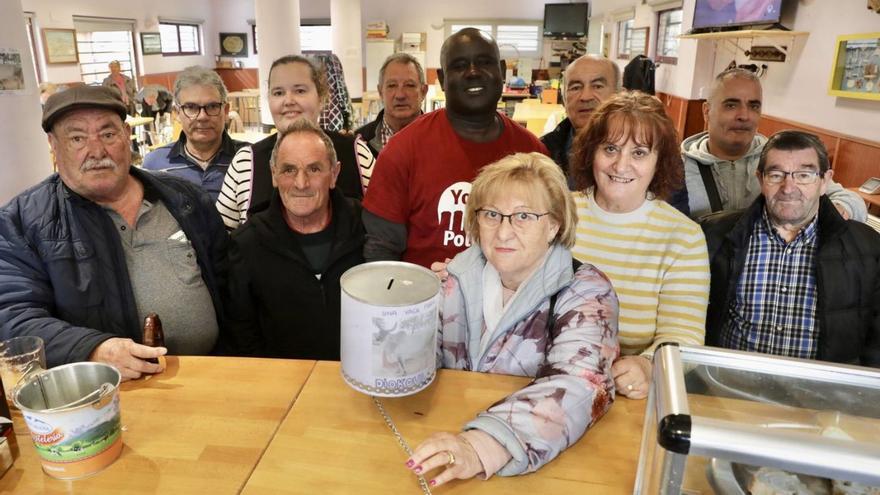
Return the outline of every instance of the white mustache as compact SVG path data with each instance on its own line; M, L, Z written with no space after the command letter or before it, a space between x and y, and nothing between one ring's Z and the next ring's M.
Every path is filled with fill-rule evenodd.
M118 166L110 157L106 157L100 160L96 159L89 159L85 161L81 167L81 171L86 172L91 170L106 169L114 169Z

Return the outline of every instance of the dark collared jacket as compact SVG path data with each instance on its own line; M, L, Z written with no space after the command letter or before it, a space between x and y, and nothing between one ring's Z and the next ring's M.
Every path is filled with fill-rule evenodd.
M232 234L229 257L230 271L228 290L228 325L231 353L243 355L306 359L338 360L340 351L340 278L346 270L363 262L364 227L361 221L361 207L358 201L344 196L339 188L331 189L333 239L325 268L319 279L314 275L296 236L290 230L282 214L283 205L276 189L267 208L254 215Z
M880 367L880 235L866 224L842 218L826 195L820 199L816 261L817 305L816 315L819 331L817 359L841 363ZM707 319L706 344L720 346L720 331L728 316L728 308L734 303L736 287L743 270L751 232L755 221L759 221L765 204L763 196L759 196L748 209L730 212L722 212L708 217L702 224L707 241L712 277Z
M374 157L378 157L379 152L383 149L383 145L379 139L377 139L377 133L378 127L382 124L384 117L384 109L382 109L374 120L366 124L355 131L355 134L360 136L367 144Z
M189 181L201 187L216 201L223 183L226 172L236 152L249 143L233 140L224 130L220 148L208 167L204 170L199 164L191 162L185 151L186 135L182 132L178 140L161 147L147 154L144 159L142 167L149 170L166 172Z
M54 174L39 184L20 194L0 210L0 336L4 339L24 335L36 335L45 341L47 366L87 360L94 348L111 337L126 337L141 343L142 330L126 264L124 251L113 221L101 206L73 192ZM177 221L194 248L202 277L211 295L221 332L224 321L219 288L225 284L227 234L211 199L194 185L171 176L153 174L131 166L130 172L142 183L146 194L158 197Z

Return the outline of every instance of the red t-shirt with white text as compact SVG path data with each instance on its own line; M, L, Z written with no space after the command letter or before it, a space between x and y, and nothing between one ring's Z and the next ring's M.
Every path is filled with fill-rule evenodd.
M482 167L516 152L537 152L549 154L537 137L520 125L500 114L505 129L495 141L480 143L465 140L456 134L447 118L445 108L423 116L394 135L380 153L364 201L364 207L372 213L389 221L405 225L407 229L407 246L402 260L429 267L432 262L452 258L467 247L464 231L464 212L472 181Z

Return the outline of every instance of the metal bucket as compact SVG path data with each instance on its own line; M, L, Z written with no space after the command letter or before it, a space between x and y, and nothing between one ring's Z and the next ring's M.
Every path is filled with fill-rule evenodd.
M381 261L363 264L347 270L341 278L341 366L343 378L352 388L367 394L386 397L396 397L414 394L428 386L434 379L436 372L436 339L439 322L438 306L440 283L436 275L424 267L404 262Z
M121 375L115 367L103 363L78 362L27 375L15 390L13 396L15 405L21 410L40 458L44 472L49 476L60 479L76 479L96 473L108 466L118 458L122 450L120 407L118 391Z

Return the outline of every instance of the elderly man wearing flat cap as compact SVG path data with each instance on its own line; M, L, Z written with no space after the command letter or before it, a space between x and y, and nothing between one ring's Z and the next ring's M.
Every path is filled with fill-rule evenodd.
M208 354L214 349L222 322L219 290L224 276L226 233L211 199L195 185L167 174L155 175L131 166L130 127L124 122L126 107L116 92L110 88L81 86L50 96L44 107L42 124L55 157L58 173L22 193L0 209L0 338L33 335L44 339L48 366L90 360L113 364L128 379L162 371L162 365L146 361L164 354ZM144 317L155 311L164 323L166 348L141 346Z

